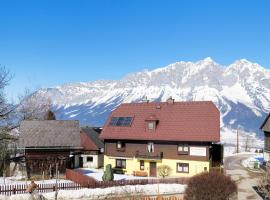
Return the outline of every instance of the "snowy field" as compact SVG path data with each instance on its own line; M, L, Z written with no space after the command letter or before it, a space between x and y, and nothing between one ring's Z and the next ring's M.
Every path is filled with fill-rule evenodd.
M103 171L103 169L95 169L87 168L83 168L82 170L83 174L88 176L92 177L98 181L102 181ZM129 175L121 174L114 174L114 180L128 180L143 179L147 179L150 177L142 177ZM152 176L151 179L153 179Z
M106 188L102 189L98 188L94 189L69 190L60 190L58 193L58 200L76 200L81 199L93 200L100 199L111 196L119 196L136 195L140 196L141 195L146 195L169 194L181 194L185 192L186 185L176 184L155 184L151 185L139 185L115 187ZM31 199L29 194L20 194L18 195L14 195L9 197L5 196L0 196L0 200L26 200ZM46 199L50 200L54 200L55 196L54 191L50 193L44 193L43 195Z
M239 150L240 154L242 152L248 153L249 152L253 153L256 151L254 150L263 149L264 145L264 141L263 140L258 138L255 133L251 133L242 131L239 130ZM223 145L224 143L224 157L230 156L235 154L236 153L237 135L237 130L230 129L226 128L223 127L221 130L221 140Z

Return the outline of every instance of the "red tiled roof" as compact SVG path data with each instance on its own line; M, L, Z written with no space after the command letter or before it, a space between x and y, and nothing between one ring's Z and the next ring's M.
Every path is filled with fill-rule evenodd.
M179 102L169 103L165 102L159 103L155 102L147 103L134 103L122 104L112 112L104 127L100 137L104 139L116 139L139 140L188 141L199 141L220 142L220 116L219 111L213 103L209 101L197 101L195 102ZM109 123L112 117L134 117L131 126L125 127L110 126ZM151 115L156 117L159 121L155 130L148 131L147 128L146 119Z
M158 118L153 114L149 115L148 117L146 117L145 121L158 121Z
M92 141L90 137L88 137L86 133L85 133L82 129L80 133L81 145L83 146L84 150L99 150L99 149L96 144Z

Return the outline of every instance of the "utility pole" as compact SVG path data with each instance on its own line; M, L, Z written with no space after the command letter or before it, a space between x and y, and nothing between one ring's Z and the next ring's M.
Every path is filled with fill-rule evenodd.
M237 128L237 153L239 153L239 132Z

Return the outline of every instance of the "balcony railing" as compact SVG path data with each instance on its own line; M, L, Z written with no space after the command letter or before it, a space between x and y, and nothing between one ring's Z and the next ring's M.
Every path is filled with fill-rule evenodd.
M135 158L139 159L148 160L162 160L163 156L163 152L158 153L160 154L151 153L150 152L148 153L141 153L138 151L136 151Z

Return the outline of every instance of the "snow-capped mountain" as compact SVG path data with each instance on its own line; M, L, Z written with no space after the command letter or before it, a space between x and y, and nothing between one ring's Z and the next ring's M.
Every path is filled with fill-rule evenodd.
M221 123L225 128L234 129L240 126L246 131L256 132L259 133L259 127L270 108L270 71L257 64L244 59L238 60L228 66L222 66L209 58L195 62L176 62L165 67L156 69L151 71L147 70L140 72L129 74L120 80L114 81L98 81L82 83L73 83L67 84L53 88L44 89L37 91L36 95L44 95L50 97L53 102L56 114L59 119L76 119L80 120L81 124L88 124L94 126L102 126L110 112L120 104L124 102L140 102L146 98L151 101L164 101L171 96L178 101L211 100L216 104L221 113Z

